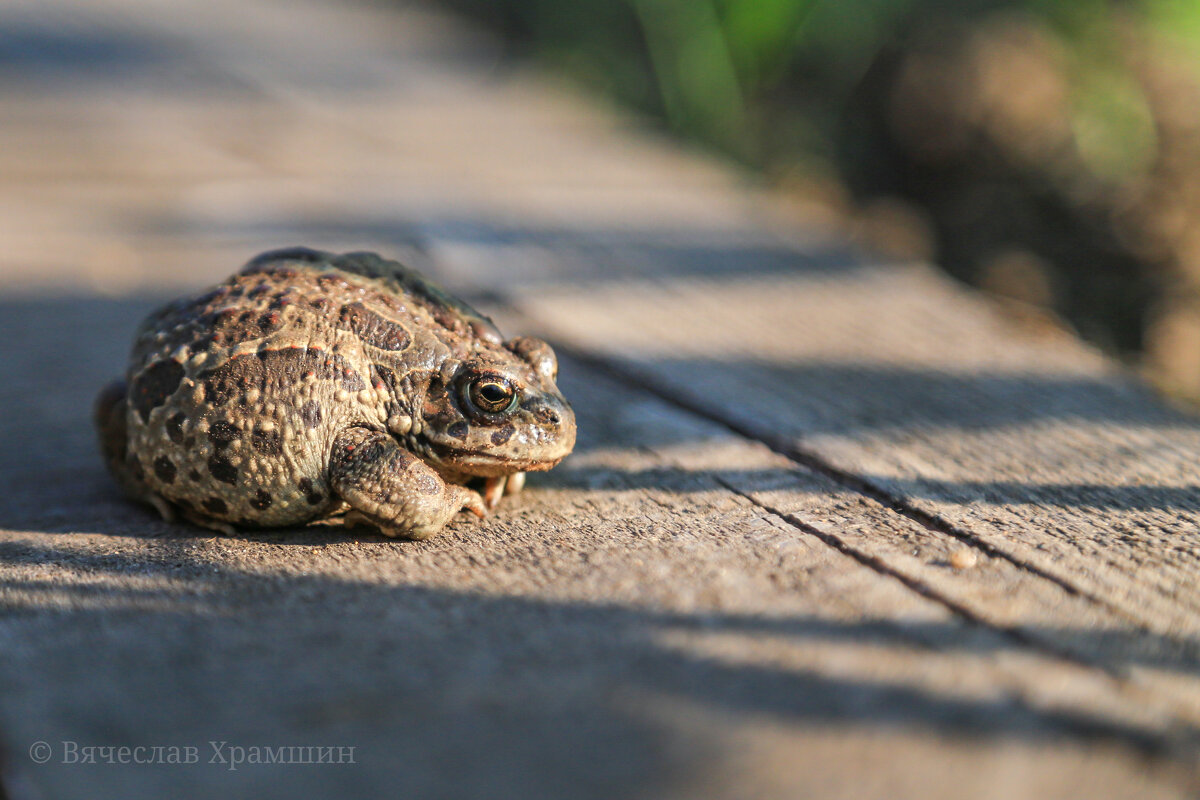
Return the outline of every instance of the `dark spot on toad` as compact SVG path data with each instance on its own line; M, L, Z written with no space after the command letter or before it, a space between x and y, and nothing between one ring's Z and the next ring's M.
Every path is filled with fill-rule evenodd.
M369 463L378 461L384 457L386 453L386 447L383 441L376 439L371 439L358 447L356 452L353 453L353 457L360 462Z
M370 368L370 375L372 386L377 390L395 386L395 373L388 367L378 364L372 364Z
M459 421L449 426L447 430L448 435L459 440L464 440L468 434L469 428L468 424L464 421Z
M316 428L322 421L322 410L320 404L314 400L310 400L301 407L300 411L300 415L307 428Z
M492 445L500 446L506 444L514 433L514 428L512 424L507 424L492 433L491 439Z
M227 421L218 421L211 425L208 436L210 440L218 451L222 450L232 442L240 437L240 430L233 424Z
M184 438L183 430L183 426L186 421L186 416L181 412L174 415L167 420L165 427L168 436L171 441L177 444L182 443Z
M256 450L267 455L278 455L282 453L282 437L280 431L267 431L260 429L255 429L251 436L251 443Z
M261 316L258 321L258 327L261 334L265 335L275 331L281 326L282 316L277 312L272 311Z
M220 481L233 485L237 483L238 470L225 456L219 455L214 455L208 459L208 468L213 477Z
M259 489L256 493L254 498L249 501L251 506L259 510L264 510L272 505L273 499L270 493L263 489Z
M176 361L168 359L154 363L141 372L133 381L130 393L130 400L143 421L147 421L152 410L166 402L178 387L184 375L184 367Z
M186 499L176 499L172 501L176 506L186 511L190 511L194 508L191 502Z
M327 354L318 349L292 347L235 356L220 366L199 374L209 400L214 406L221 406L236 397L243 397L247 389L256 388L266 390L299 384L309 373L322 380L339 380L347 391L360 391L366 387L361 377L349 367L345 359L336 354Z
M296 303L296 298L293 296L294 288L290 287L283 292L278 293L274 295L268 308L272 310L282 310Z
M309 478L305 477L298 480L298 488L305 496L307 502L311 505L319 505L324 499L323 495L315 490L313 483Z
M227 505L221 498L215 497L210 497L203 501L203 508L211 513L218 514L223 514L227 512Z
M193 482L200 482L202 475L195 469L190 469L188 473L188 479Z
M416 456L405 450L398 450L393 453L392 468L397 471L407 470L412 464L419 460Z
M340 313L338 327L353 333L366 344L385 350L398 351L407 347L411 340L407 330L399 324L388 320L367 308L360 301L342 307Z
M268 335L282 327L282 317L276 310L260 315L253 309L239 311L234 308L228 308L209 316L209 326L215 330L209 341L199 343L205 350L213 344L221 344L225 346L233 346Z
M158 457L153 463L154 472L161 482L168 484L172 484L176 476L177 469L173 462L167 456L163 455Z

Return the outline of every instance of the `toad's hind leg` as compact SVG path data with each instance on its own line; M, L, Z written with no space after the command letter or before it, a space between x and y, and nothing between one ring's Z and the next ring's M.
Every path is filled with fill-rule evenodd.
M175 519L174 509L166 500L149 489L142 476L140 464L130 457L128 448L127 413L127 389L124 381L118 380L106 386L98 395L94 404L93 417L98 434L101 451L108 468L126 494L135 499L155 507L166 521L171 522Z
M331 487L353 508L346 522L367 521L389 536L424 539L438 532L460 510L467 509L482 517L487 513L480 494L461 486L445 482L437 473L386 433L360 428L349 428L339 434L335 440L330 466Z

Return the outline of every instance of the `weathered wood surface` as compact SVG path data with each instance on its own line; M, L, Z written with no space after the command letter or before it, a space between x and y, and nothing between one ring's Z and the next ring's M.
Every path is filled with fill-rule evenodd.
M637 130L607 111L503 63L487 40L417 7L223 1L185 7L132 0L40 0L0 7L0 369L0 572L3 781L12 798L117 796L760 797L1182 797L1197 793L1200 422L1167 408L1111 364L1067 336L1029 331L927 269L870 263L719 167ZM578 453L483 523L464 518L435 541L408 543L320 528L225 537L162 522L122 501L100 467L87 417L93 391L119 369L134 325L163 296L219 278L259 249L293 243L404 254L493 310L506 330L546 333L564 352L562 385L580 414ZM355 746L354 765L212 765L210 740L237 746ZM187 765L63 764L64 746L198 746L201 764ZM49 764L29 758L36 741L52 744Z

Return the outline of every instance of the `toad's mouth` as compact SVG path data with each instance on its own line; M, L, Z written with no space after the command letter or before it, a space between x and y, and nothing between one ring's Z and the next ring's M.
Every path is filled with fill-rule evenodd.
M464 450L451 449L445 451L444 461L451 462L454 468L466 472L483 477L489 477L509 474L513 472L546 471L551 469L561 462L567 454L561 455L553 459L539 460L515 459L486 453L481 453Z

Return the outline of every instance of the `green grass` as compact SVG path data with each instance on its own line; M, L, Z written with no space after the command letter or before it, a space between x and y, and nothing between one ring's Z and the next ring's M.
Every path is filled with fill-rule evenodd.
M1153 147L1147 101L1121 64L1117 21L1129 20L1200 48L1200 5L1182 0L840 0L572 0L446 0L450 4L492 22L519 48L615 99L658 118L678 135L710 145L742 162L763 168L780 158L806 160L829 155L837 135L836 124L850 94L879 54L916 27L937 20L967 22L1005 11L1037 19L1063 47L1069 61L1079 128L1089 159L1100 173L1120 173L1126 160L1113 153L1135 152L1134 164L1146 162Z

